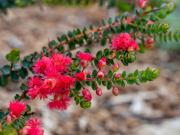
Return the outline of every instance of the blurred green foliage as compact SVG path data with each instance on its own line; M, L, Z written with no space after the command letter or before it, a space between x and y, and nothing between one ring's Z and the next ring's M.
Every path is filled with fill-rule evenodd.
M172 26L171 29L173 31L175 30L180 31L180 22L179 24L180 20L180 0L176 0L177 6L176 10L169 16L165 18L167 19L163 20L167 22ZM169 42L165 43L164 42L161 46L161 43L158 44L162 47L160 48L176 51L174 50L179 51L180 51L180 43L176 42L172 43L173 42L167 43Z
M117 9L121 12L119 13L128 11L132 12L137 4L137 1L139 0L0 0L0 9L3 13L7 13L7 9L9 8L18 7L23 7L28 6L33 4L37 4L56 5L76 6L80 6L91 5L95 3L99 3L100 6L104 6L105 5L110 8L113 7L117 8ZM165 21L167 21L173 26L172 31L177 30L179 30L180 26L180 22L179 24L180 19L179 15L180 11L180 0L174 0L177 4L177 8L175 12L165 19ZM162 47L160 48L171 49L180 49L180 45L177 43L163 43L163 45L161 45L161 43L157 43L158 47L159 45ZM149 0L148 6L149 4L150 6L148 7L154 6L152 7L156 6L158 7L162 5L162 3L170 1L174 1L172 0ZM162 18L166 17L166 11L162 10L162 12L158 12L160 17Z

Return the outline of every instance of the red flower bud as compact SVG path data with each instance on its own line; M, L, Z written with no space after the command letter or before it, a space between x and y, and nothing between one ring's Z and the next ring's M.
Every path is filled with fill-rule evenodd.
M122 74L118 73L116 74L115 75L115 79L118 79L122 76L120 75Z
M86 78L85 72L80 72L75 74L76 79L80 81L84 81Z
M120 93L120 89L116 87L113 87L112 92L112 93L114 96L118 96Z
M97 87L96 91L96 95L99 96L103 95L102 94L102 89L98 87Z
M147 0L139 0L139 6L140 8L144 8L146 6L147 2Z
M103 78L104 77L104 73L101 71L99 71L97 75L99 79L100 78Z
M81 60L80 63L83 68L86 68L88 66L88 62L83 60Z
M154 42L154 38L150 37L148 37L145 42L147 44L153 44Z
M101 69L106 65L106 59L107 58L103 57L99 60L98 64L98 68Z
M154 38L150 37L149 37L145 40L146 48L152 48L154 43Z
M89 90L88 89L84 89L83 91L82 89L82 94L83 96L86 101L91 101L92 100L92 96Z

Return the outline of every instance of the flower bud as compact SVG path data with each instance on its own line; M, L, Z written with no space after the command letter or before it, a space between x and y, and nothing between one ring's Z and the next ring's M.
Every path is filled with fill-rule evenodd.
M9 126L12 122L13 122L12 117L11 115L8 115L6 121Z
M88 66L88 62L83 60L81 60L80 63L83 68L86 68Z
M92 96L89 90L88 89L84 89L83 91L82 89L82 94L83 96L86 101L91 101L92 100Z
M147 0L139 0L139 6L140 8L144 8L146 6L147 2Z
M106 59L107 58L103 57L99 60L98 64L98 68L101 69L106 65Z
M103 78L104 77L104 73L101 71L99 71L97 75L99 79L100 78Z
M154 43L154 39L152 37L148 37L145 41L146 48L152 48Z
M103 95L102 94L102 89L98 87L97 87L96 91L96 95L99 96Z
M118 79L122 76L121 75L120 73L116 73L114 77L116 78L114 79Z
M114 72L118 70L119 68L119 63L116 62L113 66L112 68Z
M137 59L136 58L135 53L131 52L129 54L128 52L128 57L127 58L128 62L132 63L133 62Z
M85 72L80 72L75 74L76 79L80 81L84 81L86 78Z
M120 89L116 87L113 87L112 92L112 93L114 96L118 96L120 93Z

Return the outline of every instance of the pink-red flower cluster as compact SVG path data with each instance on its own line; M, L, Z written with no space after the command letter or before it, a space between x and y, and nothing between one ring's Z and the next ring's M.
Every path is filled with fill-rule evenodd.
M56 109L63 110L67 108L69 104L70 99L69 98L70 90L73 85L74 85L75 79L67 74L69 65L72 63L72 59L70 57L64 56L61 54L54 53L51 58L43 56L40 60L38 60L34 66L33 71L34 69L35 75L31 78L29 79L28 84L29 89L28 91L28 95L29 95L31 99L37 98L37 97L42 99L43 98L53 97L48 104L51 109Z
M110 47L114 50L122 51L133 50L138 50L139 48L139 47L136 41L132 38L130 34L126 33L123 33L119 34L113 37L112 42L112 46Z
M11 119L15 118L19 118L21 115L21 114L25 112L26 108L26 104L19 101L12 101L11 103L10 101L9 107L10 115Z
M44 133L44 131L41 126L42 125L40 120L37 118L30 118L26 123L24 127L20 132L21 134L26 135L43 135Z
M89 65L87 64L93 60L93 57L90 53L80 52L77 54L77 56L80 60L80 63L83 68L85 68Z

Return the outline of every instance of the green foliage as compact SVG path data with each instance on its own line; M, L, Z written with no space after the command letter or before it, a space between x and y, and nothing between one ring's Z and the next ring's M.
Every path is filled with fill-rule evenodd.
M114 76L113 83L116 85L123 87L125 86L125 82L126 80L127 84L132 84L130 85L134 84L145 83L143 82L151 81L155 80L159 75L160 74L160 70L159 69L155 69L147 67L149 68L146 69L141 71L137 70L136 70L132 73L128 73L128 74L124 71L119 79L116 79Z
M13 49L11 52L6 55L6 59L10 62L14 64L18 62L20 59L20 50L18 49Z
M81 107L85 109L87 109L91 107L91 102L86 101L82 101L80 104Z
M154 35L154 39L158 42L179 42L180 40L180 31L169 31L166 33L162 33L158 35Z
M34 0L0 0L0 10L5 13L7 13L7 9L9 8L18 7L22 7L30 5L34 3Z
M12 126L7 126L6 129L5 127L3 131L0 131L0 135L18 135L18 134L15 128L11 127Z
M82 29L75 29L64 34L56 39L49 42L48 47L44 47L40 53L36 52L26 56L18 64L20 57L19 50L17 49L12 50L6 57L13 65L7 65L1 68L2 75L0 77L0 85L3 86L7 85L9 78L14 81L16 81L20 78L25 79L28 75L28 71L32 71L32 67L35 62L40 58L42 53L46 56L50 56L51 54L50 50L52 49L57 52L62 53L68 56L72 57L72 53L70 51L83 46L87 47L92 45L95 43L104 46L109 43L107 41L111 42L111 39L114 34L133 31L134 37L135 39L140 31L144 37L149 36L155 37L157 41L174 41L172 40L179 41L179 32L169 32L169 25L166 23L161 23L160 21L161 19L156 15L160 10L155 10L150 11L144 16L142 10L135 13L136 16L142 16L137 18L133 23L125 23L124 20L130 15L126 13L121 15L114 18L110 18L106 20L102 20L102 27L95 27L91 25ZM121 61L126 66L131 63L135 61L137 55L133 52L116 52L116 59ZM103 55L107 60L107 65L111 65L115 63L111 57L112 51L108 49L103 50L105 51L98 51L97 56L94 60L94 65L98 65L98 61ZM70 68L72 71L76 71L78 69L79 61L74 62ZM143 39L141 39L143 43L140 43L140 52L144 52L145 46ZM153 20L155 24L147 25L147 24L149 20ZM162 7L164 9L168 4ZM67 48L63 47L67 44Z

